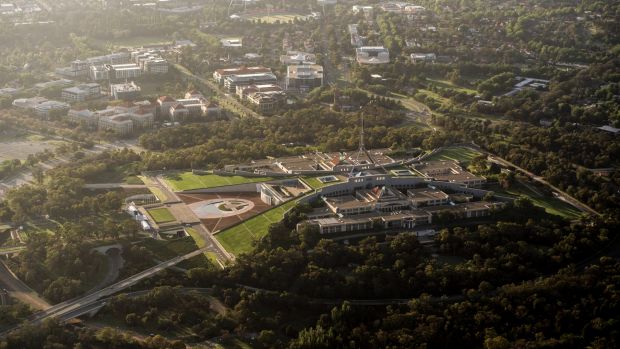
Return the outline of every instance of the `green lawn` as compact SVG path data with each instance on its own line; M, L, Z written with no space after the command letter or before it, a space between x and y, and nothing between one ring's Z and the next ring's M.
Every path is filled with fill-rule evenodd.
M319 181L318 177L303 177L304 182L305 182L313 189L317 189L334 184L340 183L341 181L340 180L332 182L327 183L323 183Z
M182 238L176 238L172 240L162 240L146 239L141 243L150 250L156 255L158 259L162 260L167 260L173 258L177 256L186 254L196 250L196 246L193 240L189 237Z
M465 167L476 157L482 154L469 148L461 147L449 147L443 149L436 153L426 159L427 161L444 160L454 160L460 162Z
M293 14L275 14L270 16L264 15L266 16L258 16L248 17L247 19L251 21L257 21L259 20L264 23L276 23L278 20L281 23L286 23L294 21L297 17L300 20L305 20L309 17L307 15Z
M436 86L443 88L452 89L457 91L466 93L471 94L477 94L477 91L473 89L460 86L456 85L449 81L445 80L438 80L430 79L426 78L427 82Z
M147 211L151 216L156 223L164 223L168 222L175 221L175 218L167 208L158 208L150 210Z
M252 218L240 224L225 230L215 235L216 238L228 252L237 255L248 252L252 250L252 242L265 236L268 232L268 228L272 223L276 223L282 220L286 211L295 205L297 201L293 200L278 207L270 210Z
M545 195L540 195L517 181L510 189L504 189L497 185L487 188L493 191L498 195L503 195L513 197L517 197L521 196L529 198L534 205L544 208L547 213L550 214L560 216L570 220L575 219L581 216L583 213L571 205L554 197Z
M132 36L124 38L108 38L104 39L94 38L89 38L89 42L90 42L95 46L105 48L111 45L118 48L128 48L147 45L168 44L173 40L163 36Z
M186 231L191 237L194 241L196 245L200 248L202 248L206 246L206 242L204 238L193 228L187 228Z
M193 228L186 228L186 231L191 237L199 248L202 248L206 246L206 240ZM204 254L211 263L216 266L221 265L218 263L218 259L216 254L208 251L204 253Z
M178 238L167 241L148 239L145 240L141 243L152 252L158 260L165 261L178 256L184 255L196 250L197 246L193 239L190 237L185 237L183 238ZM204 256L199 255L179 264L180 267L187 268L204 267L208 263Z
M169 199L167 197L161 189L157 187L153 187L149 186L148 188L151 192L153 194L161 201L159 202L164 202Z
M211 174L203 175L198 175L191 172L179 173L166 175L164 179L173 190L179 191L217 187L249 183L262 182L274 179L269 177L254 177L232 176L223 176Z

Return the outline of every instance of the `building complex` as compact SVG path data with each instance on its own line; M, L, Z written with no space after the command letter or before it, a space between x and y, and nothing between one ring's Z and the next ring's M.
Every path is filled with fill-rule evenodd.
M149 101L145 101L126 106L111 106L106 109L97 111L83 110L70 110L67 117L69 121L86 126L92 129L107 130L118 134L122 136L126 136L139 129L148 129L153 127L155 115L154 114L154 108Z
M307 90L323 86L323 80L324 76L323 71L323 66L314 64L312 65L301 64L303 65L290 65L287 67L286 86L287 89L298 89Z
M470 188L454 183L430 180L418 177L393 177L383 174L351 176L345 182L331 185L319 190L305 200L321 200L325 207L316 209L308 214L308 220L299 224L298 229L305 225L313 226L322 234L340 233L374 229L409 229L432 224L446 217L454 219L482 218L505 206L505 202L484 200L484 197L490 193L485 190Z

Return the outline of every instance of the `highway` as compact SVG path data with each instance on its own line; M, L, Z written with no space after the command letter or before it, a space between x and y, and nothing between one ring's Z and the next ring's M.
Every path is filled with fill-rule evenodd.
M37 293L20 280L17 277L4 263L3 261L0 261L0 282L10 295L15 298L26 304L29 304L32 308L42 310L50 308L52 306L37 295Z
M489 161L493 162L506 167L512 167L524 174L533 180L554 190L558 194L558 198L573 206L581 211L601 216L601 214L587 205L583 203L549 182L542 177L535 174L517 165L483 149L477 145L472 143L463 145L474 150L488 155Z
M176 257L145 270L126 279L82 297L63 302L36 313L32 317L28 319L27 323L36 324L40 323L49 318L55 318L65 320L84 314L97 309L97 307L103 306L105 302L99 302L102 298L107 297L134 285L143 280L151 277L161 271L177 264L183 261L194 257L204 253L206 249L202 248L194 251L185 255Z

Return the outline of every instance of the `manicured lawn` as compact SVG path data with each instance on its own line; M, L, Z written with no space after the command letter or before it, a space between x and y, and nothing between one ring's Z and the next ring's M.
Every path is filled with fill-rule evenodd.
M497 185L488 188L497 194L514 197L524 196L530 199L534 205L544 208L547 213L550 214L560 216L570 220L575 219L582 215L582 212L565 202L552 196L540 195L536 193L520 183L516 182L510 189L504 189Z
M253 247L252 242L265 236L268 232L268 228L272 223L276 223L282 220L285 212L296 204L296 199L250 219L236 226L230 228L221 232L215 236L216 238L228 252L237 255L251 251Z
M221 176L212 174L202 175L198 175L191 172L184 172L182 173L170 174L165 176L165 180L172 189L179 191L217 187L249 183L262 182L274 179L269 177L254 177L232 176Z
M206 246L206 242L204 238L193 228L187 228L186 231L191 237L194 241L196 245L200 248L202 248Z
M167 44L173 40L163 36L131 36L124 38L103 39L93 38L89 38L89 41L94 45L99 46L104 48L111 45L120 48L124 48L142 46L146 45Z
M309 17L305 15L295 14L274 14L276 15L264 16L258 16L248 17L247 20L255 21L259 20L264 23L276 23L278 20L281 23L286 23L294 21L297 17L300 20L305 20Z
M156 223L163 223L170 222L175 220L175 218L167 208L158 208L156 209L148 210L148 212Z
M474 158L482 154L473 150L469 148L459 147L449 147L442 150L434 154L425 160L431 161L440 160L453 160L458 161L466 167Z
M334 184L340 183L341 181L340 180L332 182L324 183L321 182L318 178L319 177L303 177L303 180L313 189L317 189Z
M452 89L457 91L466 93L471 94L477 94L477 91L466 87L458 86L449 81L443 80L438 80L428 79L427 77L427 81L432 84L439 87L443 88Z
M148 239L145 240L141 243L152 252L159 261L164 261L195 251L197 247L195 241L190 237L185 237L183 238L179 238L167 241ZM179 264L180 267L187 268L203 267L207 265L208 262L205 256L199 255Z
M153 194L161 201L159 202L164 202L168 199L167 197L161 189L157 187L148 187L148 188L151 192Z
M186 231L191 237L199 248L202 248L206 246L206 242L204 238L193 228L186 228ZM218 266L219 266L217 255L215 253L207 251L204 255L213 265Z
M189 253L196 250L196 246L192 238L188 237L182 238L176 238L172 240L161 240L147 239L142 242L142 244L154 253L157 257L159 259L163 261L182 255Z

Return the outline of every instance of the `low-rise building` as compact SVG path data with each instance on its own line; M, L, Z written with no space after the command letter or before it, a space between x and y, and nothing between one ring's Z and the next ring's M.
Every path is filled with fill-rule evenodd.
M170 107L169 111L170 119L175 122L180 121L182 121L186 119L190 116L190 111L181 103L177 102Z
M290 65L287 67L286 86L287 89L311 89L323 86L323 67L320 65Z
M12 103L13 106L18 108L23 109L34 111L35 107L40 104L49 100L43 97L33 97L31 98L23 98L15 99Z
M485 183L486 183L486 178L481 176L477 176L465 170L455 161L430 161L418 163L413 165L413 169L420 173L425 177L437 180L460 184L469 187L478 187Z
M301 64L316 64L316 55L312 53L303 52L299 51L288 51L286 55L280 55L280 62L286 65Z
M54 80L35 84L34 87L38 90L42 90L52 88L63 88L72 86L74 83L74 81L66 79L57 79L59 80Z
M108 75L109 79L115 80L126 79L131 79L141 77L143 72L139 65L135 63L128 63L126 64L105 65L105 69L108 71Z
M204 115L204 110L207 101L203 98L186 98L184 99L178 99L177 102L184 106L187 109L189 117L198 117Z
M445 205L449 203L449 195L440 190L428 188L420 188L416 189L407 189L407 195L412 207L418 208L419 207L432 206Z
M159 50L151 50L142 49L131 52L132 61L138 65L142 70L146 74L164 74L168 72L168 63L161 55Z
M97 128L101 130L109 130L124 136L128 135L139 129L148 129L153 127L154 123L154 115L152 107L143 102L139 102L131 106L110 106L103 110L94 111L86 110L70 110L67 117L69 121L85 125L92 128Z
M169 96L160 96L157 100L157 104L159 109L160 115L164 117L169 117L170 115L170 107L172 107L175 103L176 105L176 99L173 98Z
M129 83L115 84L110 84L110 93L112 98L117 99L130 100L134 99L139 98L141 92L141 88L133 81Z
M347 182L334 184L321 189L313 195L325 203L326 208L315 214L309 214L310 220L298 224L298 229L307 224L316 227L321 234L327 234L376 229L411 229L419 226L433 224L436 219L463 219L484 217L505 206L505 202L491 201L475 201L453 202L448 194L437 188L438 186L457 191L457 196L481 199L490 193L484 190L467 188L449 183L415 178L398 178L385 175L368 175L349 178ZM451 213L452 215L442 215L442 213Z
M41 118L47 120L53 117L59 117L67 115L68 110L69 112L70 106L66 103L57 101L49 100L36 105L34 109L36 115Z
M429 62L431 63L436 61L437 57L435 53L412 53L410 56L412 62L415 63L425 62Z
M114 114L116 115L104 116L99 118L98 127L102 130L110 130L122 136L126 136L133 133L133 123L129 115L125 114Z
M101 86L96 83L89 83L87 84L83 84L68 88L63 89L61 92L61 97L65 100L71 102L78 102L100 97L101 95Z
M390 62L390 58L388 49L382 46L364 46L356 48L356 59L359 64L386 64Z
M237 86L236 89L236 95L242 100L247 99L247 96L253 93L260 92L278 92L283 91L279 85L271 84L263 84L259 85Z
M233 75L229 76L224 79L224 86L226 90L230 93L235 93L237 86L242 86L264 84L277 84L277 78L274 74L270 73L257 73L255 74L247 74Z
M255 106L255 107L259 112L267 114L274 111L283 103L285 96L284 92L278 91L271 92L257 92L249 94L247 97L248 102Z
M17 88L5 87L7 88L1 88L0 91L0 96L13 96L19 92L21 90Z
M224 38L220 40L221 45L224 47L231 48L240 48L243 46L242 39L243 38Z
M83 125L92 129L97 129L98 125L99 118L98 114L94 112L87 109L78 110L70 109L67 116L68 121L78 124Z
M103 65L91 65L89 69L89 78L93 81L97 81L108 80L110 76L109 74L109 70Z
M353 14L357 14L362 13L366 16L369 17L373 14L374 9L373 6L367 5L354 5L353 4L352 9Z
M214 80L219 84L224 84L224 78L234 75L256 74L263 73L271 73L272 71L271 69L266 67L260 66L245 67L241 66L243 67L238 67L218 69L214 71L213 76Z
M205 116L210 117L220 117L222 112L222 109L220 105L215 101L207 101L205 105L204 106L204 112Z

